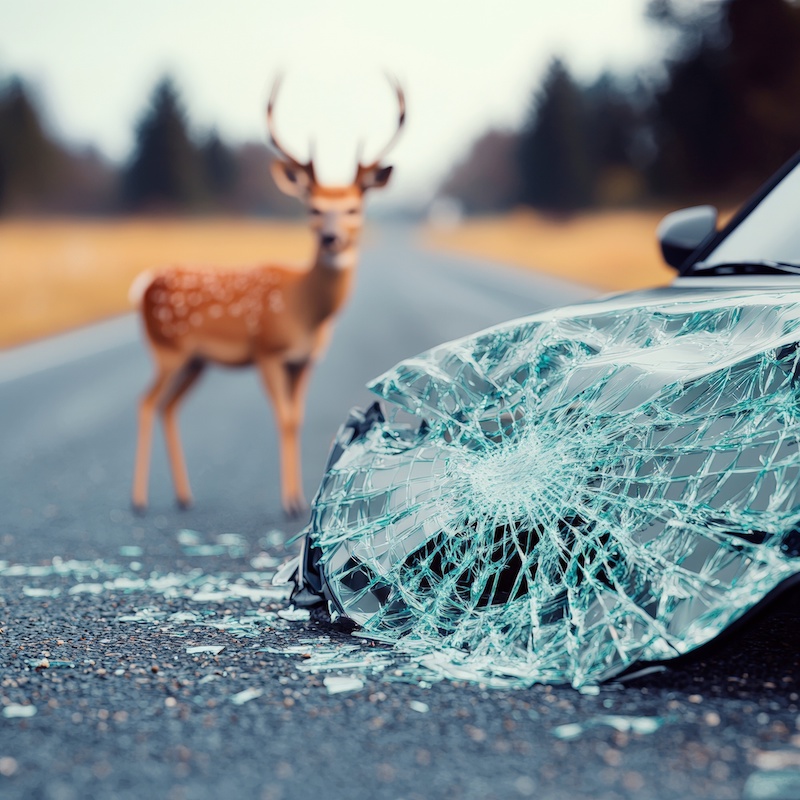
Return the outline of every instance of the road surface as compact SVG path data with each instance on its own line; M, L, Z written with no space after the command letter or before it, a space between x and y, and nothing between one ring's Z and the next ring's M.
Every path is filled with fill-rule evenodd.
M137 399L150 377L149 361L131 316L0 355L0 757L0 797L63 800L98 798L406 798L659 798L800 798L796 595L750 631L691 664L585 695L560 686L501 692L453 682L422 686L393 680L391 670L360 673L364 686L334 694L337 675L304 670L303 661L320 647L346 647L352 637L323 619L291 620L275 613L282 604L259 590L260 578L296 548L287 541L303 522L287 523L280 512L276 444L270 410L253 371L211 371L187 402L182 417L183 440L197 505L185 513L175 509L162 442L156 436L149 513L137 518L128 510ZM527 273L419 251L405 230L376 231L363 257L355 293L339 322L328 355L313 375L303 440L306 493L312 496L325 462L329 441L352 405L371 402L363 384L401 358L506 319L591 296L585 289Z

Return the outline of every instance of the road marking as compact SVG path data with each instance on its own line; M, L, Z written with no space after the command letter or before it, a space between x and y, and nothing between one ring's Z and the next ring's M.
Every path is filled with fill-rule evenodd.
M71 363L133 343L139 338L135 314L128 314L121 317L96 324L40 341L19 346L0 353L0 384L36 374L51 368Z

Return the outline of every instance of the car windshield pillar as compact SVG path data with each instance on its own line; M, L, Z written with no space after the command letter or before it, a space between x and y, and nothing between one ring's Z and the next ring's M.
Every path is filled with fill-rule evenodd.
M684 274L689 277L697 274L710 275L716 267L722 268L732 265L748 265L749 269L741 271L737 274L775 274L773 267L783 265L800 267L800 179L800 165L795 165L727 235L709 252L704 254L702 260L688 268ZM735 274L735 270L723 271L718 274Z

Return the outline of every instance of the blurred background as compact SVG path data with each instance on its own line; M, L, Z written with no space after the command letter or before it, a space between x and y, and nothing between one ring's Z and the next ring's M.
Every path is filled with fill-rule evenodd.
M460 2L409 0L400 7L352 0L285 3L239 0L234 7L214 0L123 3L0 0L0 346L7 346L127 310L126 289L136 272L161 263L211 261L225 267L283 258L302 262L311 249L300 204L279 194L269 176L263 111L272 81L281 69L286 76L276 110L276 124L300 160L313 148L320 178L331 183L351 180L359 146L367 158L391 135L396 119L395 99L383 72L395 74L407 90L408 127L389 160L397 167L389 189L369 199L372 217L415 225L423 245L525 266L605 289L626 288L670 280L656 252L654 228L662 213L679 206L708 201L729 212L797 150L800 140L800 3L791 0L607 0L563 0L559 4L507 0L470 12Z

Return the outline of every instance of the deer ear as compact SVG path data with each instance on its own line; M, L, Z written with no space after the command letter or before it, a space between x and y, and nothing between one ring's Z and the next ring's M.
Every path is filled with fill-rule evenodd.
M275 158L270 164L270 169L274 180L278 188L287 195L300 198L306 198L311 188L312 180L308 170L299 165Z
M387 166L383 167L376 165L365 169L359 168L358 174L356 180L362 191L375 188L383 188L388 182L393 170L393 166Z

